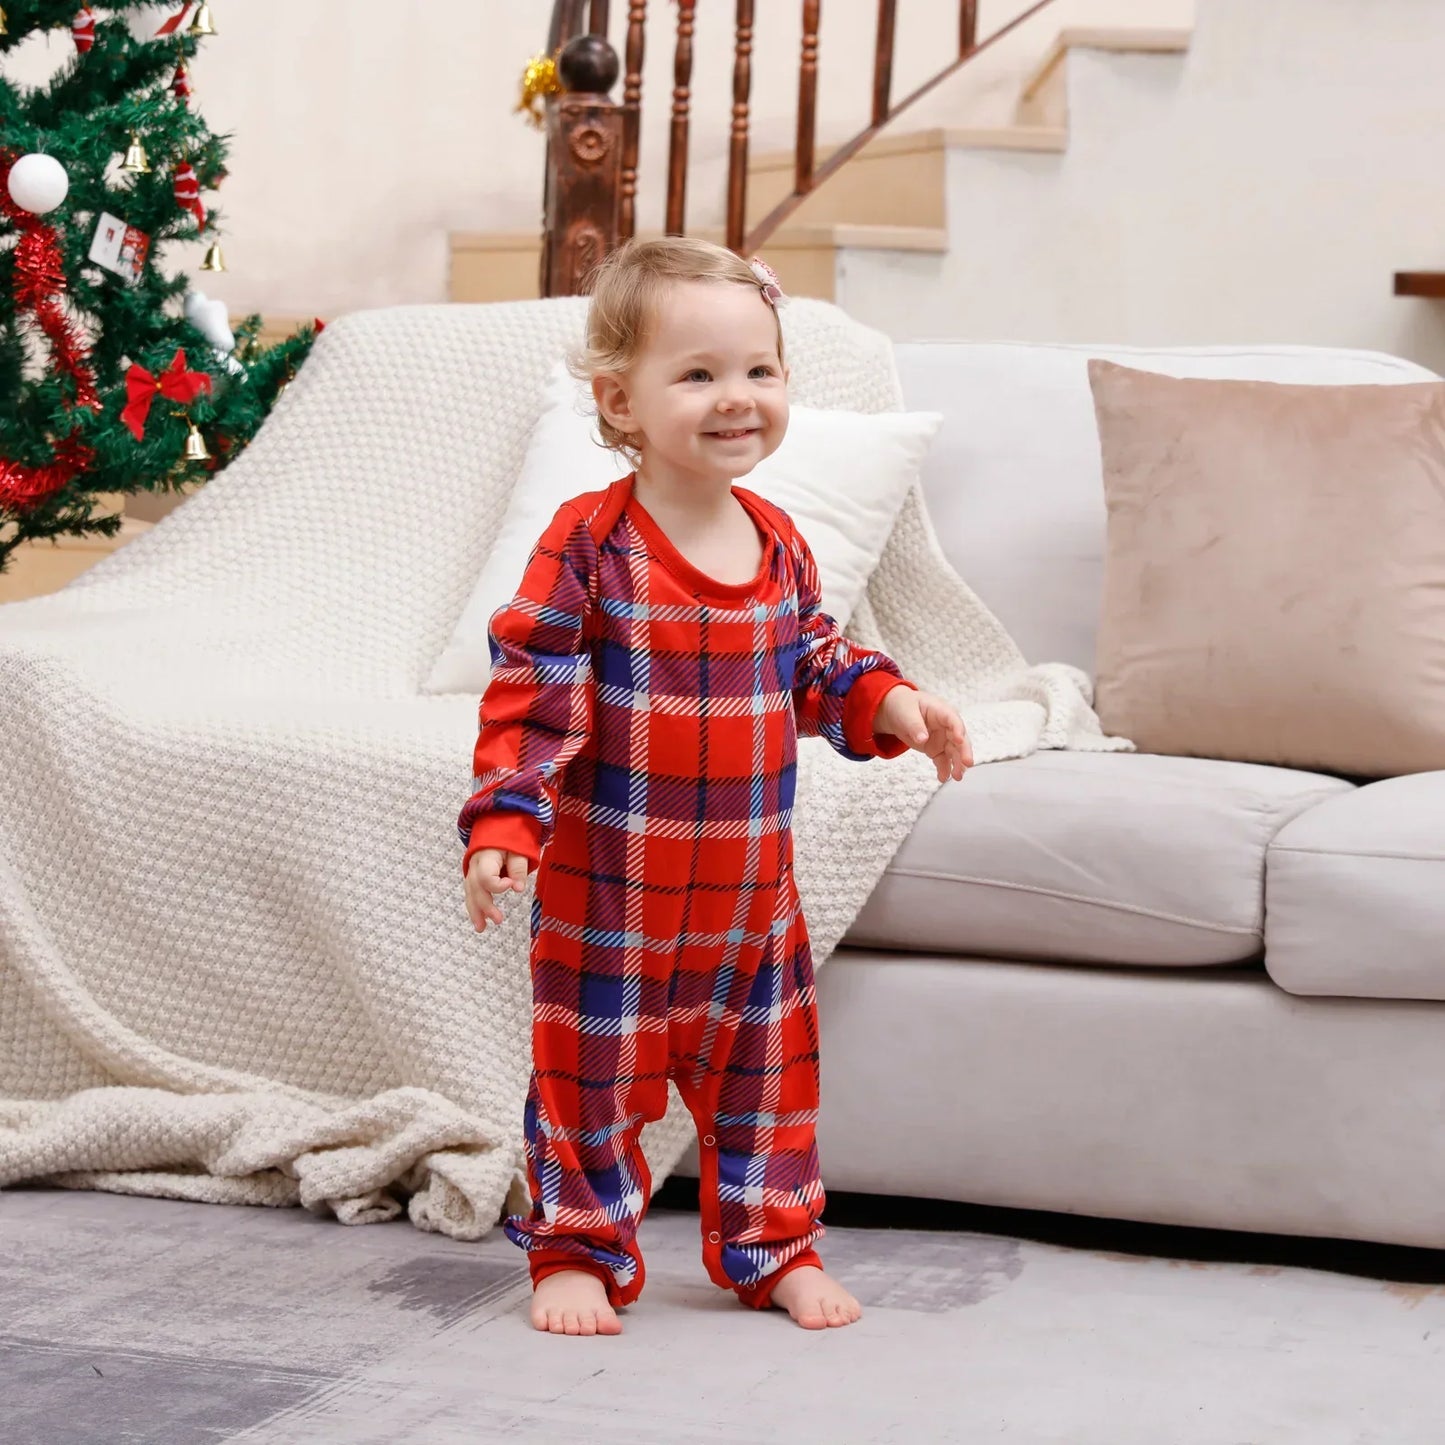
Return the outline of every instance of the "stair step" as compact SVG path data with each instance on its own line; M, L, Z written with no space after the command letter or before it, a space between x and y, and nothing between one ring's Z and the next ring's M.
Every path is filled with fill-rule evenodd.
M1025 77L1016 108L1016 117L1020 122L1048 126L1067 126L1066 60L1074 49L1090 49L1118 53L1179 54L1187 51L1192 39L1192 30L1176 28L1070 27L1061 31L1041 58Z
M990 149L1047 153L1063 153L1068 147L1068 128L1062 125L1013 124L1006 126L949 128L943 132L945 146L970 149Z
M944 226L945 161L949 149L980 149L1056 153L1067 149L1067 129L1061 126L1005 125L988 127L935 127L916 131L888 132L874 139L799 206L792 224L827 223L899 224L933 231ZM758 155L749 167L748 214L750 221L760 219L791 192L794 176L792 152L775 152ZM831 147L819 152L820 165L833 152Z
M947 232L941 227L835 222L807 222L782 227L763 245L762 256L774 267L786 292L832 300L835 294L838 254L844 250L855 249L941 253L947 249ZM540 239L536 232L453 232L450 237L449 300L468 303L528 299L538 296ZM688 233L722 243L722 230L698 229Z

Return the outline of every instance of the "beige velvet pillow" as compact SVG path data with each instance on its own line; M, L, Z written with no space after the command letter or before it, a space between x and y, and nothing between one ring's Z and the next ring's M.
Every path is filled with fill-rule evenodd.
M1097 710L1106 732L1130 737L1142 751L1269 763L1373 777L1445 768L1445 383L1333 386L1176 379L1094 360L1088 366L1100 436L1108 516L1105 586L1097 656Z

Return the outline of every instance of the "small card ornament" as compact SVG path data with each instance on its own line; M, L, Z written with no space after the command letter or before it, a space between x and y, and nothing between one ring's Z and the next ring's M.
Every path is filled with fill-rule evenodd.
M99 217L88 255L90 261L119 276L130 285L136 284L142 276L151 241L150 236L107 212L102 212Z

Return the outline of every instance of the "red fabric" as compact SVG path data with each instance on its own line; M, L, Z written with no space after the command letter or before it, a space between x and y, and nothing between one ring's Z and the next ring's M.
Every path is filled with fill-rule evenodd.
M860 678L850 691L845 704L844 719L845 736L851 749L859 753L869 753L885 759L896 757L907 751L910 745L892 734L879 734L873 726L882 700L896 687L903 686L916 690L913 683L882 673L869 673Z
M671 1079L699 1126L704 1264L715 1283L755 1302L769 1297L768 1280L813 1253L824 1199L814 1138L818 1100L817 1025L810 947L793 874L791 823L799 736L815 735L860 762L897 746L872 732L880 699L903 679L887 656L853 645L822 610L816 563L785 513L738 489L763 543L758 575L743 584L719 584L692 566L633 497L630 479L562 507L531 555L517 597L491 621L493 675L480 708L473 791L457 822L468 852L487 845L539 856L532 920L533 1060L524 1126L533 1209L505 1226L542 1271L585 1264L605 1279L614 1306L635 1300L645 1274L635 1235L652 1189L639 1131L665 1111Z
M183 405L189 405L203 392L210 392L211 378L204 372L187 371L184 350L178 348L168 370L157 377L138 364L133 364L127 373L128 404L123 410L121 419L138 441L142 439L150 408L157 394Z
M809 1249L796 1256L755 1286L737 1291L740 1300L752 1308L765 1309L771 1307L773 1294L778 1283L787 1275L799 1268L808 1267L823 1269L823 1263L816 1251Z
M469 844L463 857L462 870L465 877L472 855L483 849L490 848L519 854L527 859L529 874L537 867L541 854L541 826L535 819L523 813L492 812L481 815L472 826Z

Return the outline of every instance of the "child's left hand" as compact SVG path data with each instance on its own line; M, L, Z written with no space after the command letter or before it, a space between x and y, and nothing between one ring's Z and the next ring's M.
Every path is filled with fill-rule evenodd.
M939 781L961 780L966 770L974 765L972 749L963 724L956 710L941 697L898 685L886 693L875 717L874 732L881 734L890 734L914 749L924 753L935 762Z

